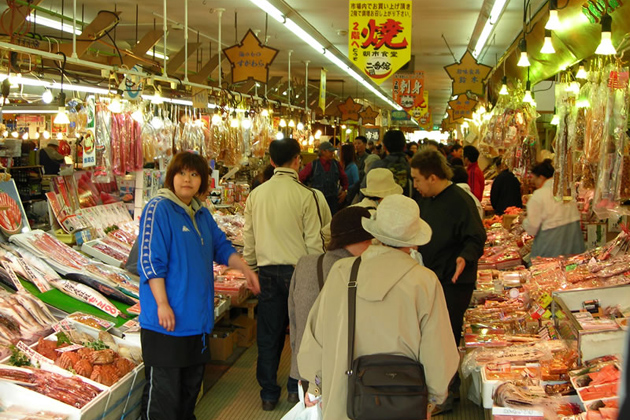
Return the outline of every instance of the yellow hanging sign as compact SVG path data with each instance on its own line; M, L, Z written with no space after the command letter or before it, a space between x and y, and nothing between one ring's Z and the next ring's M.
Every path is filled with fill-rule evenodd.
M351 0L349 12L349 58L359 69L376 83L380 85L408 62L411 57L412 11L412 0L376 1L361 1Z
M319 106L321 109L323 114L326 110L326 78L327 70L323 68L321 70L320 77L320 81L319 102Z

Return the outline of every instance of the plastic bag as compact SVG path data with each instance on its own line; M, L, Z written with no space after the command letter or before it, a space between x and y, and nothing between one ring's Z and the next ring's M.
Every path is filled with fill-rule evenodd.
M304 392L302 386L298 385L298 389L299 401L288 413L283 416L281 420L321 420L323 417L321 407L321 400L315 405L310 407L306 407L304 401Z

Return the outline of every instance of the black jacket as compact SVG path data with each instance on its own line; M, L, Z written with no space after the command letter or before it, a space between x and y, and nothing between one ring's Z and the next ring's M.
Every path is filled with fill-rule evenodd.
M492 185L490 198L493 209L497 215L502 215L508 207L512 206L522 208L521 188L521 184L513 173L508 170L504 170L497 176Z
M461 256L466 260L466 266L456 283L460 284L476 282L478 259L482 256L486 239L486 232L473 199L462 189L452 184L435 197L418 199L421 218L427 222L432 229L431 241L426 245L419 247L425 266L435 272L441 283L450 282L455 272L457 258Z

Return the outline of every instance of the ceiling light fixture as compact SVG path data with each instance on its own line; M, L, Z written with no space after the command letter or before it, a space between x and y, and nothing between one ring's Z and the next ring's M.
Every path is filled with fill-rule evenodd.
M531 82L528 80L526 83L526 89L525 94L522 101L525 103L528 103L532 105L535 103L534 99L532 95L531 88Z
M517 66L522 67L529 67L530 63L528 58L527 47L527 43L525 39L526 38L522 38L519 44L520 56L520 58L517 64Z
M560 120L558 115L555 112L553 116L553 117L550 123L550 124L555 126L559 125Z
M550 30L556 30L560 29L561 24L559 19L558 14L557 0L549 0L549 18L545 26L545 29Z
M269 115L269 110L267 109L263 109L261 113L261 116L266 117L270 116Z
M52 93L49 88L45 89L42 95L42 101L46 104L50 104L53 100L54 98Z
M280 140L284 139L284 135L280 130L276 135L276 139L279 140Z
M283 118L282 118L279 123L279 126L284 128L285 127L287 126L287 123L285 119Z
M294 128L296 125L294 120L292 119L291 118L288 124L288 127Z
M490 14L480 35L478 39L477 43L473 52L473 55L476 59L480 55L484 48L493 31L495 26L499 19L508 0L496 0L491 10Z
M502 80L502 84L501 88L499 92L499 95L507 95L509 94L507 86L507 77L505 76L503 76Z
M242 121L241 124L242 128L246 130L250 129L252 125L252 122L250 118L246 116Z
M65 100L66 96L64 92L62 90L59 95L59 101L58 112L54 119L54 124L61 125L65 125L70 123L70 122L67 115L65 107Z
M540 53L545 54L555 54L555 49L553 45L551 35L551 31L549 30L545 30L545 36L543 45L540 51Z
M586 80L588 77L588 75L585 69L584 65L580 64L579 69L575 77L576 77L576 79Z
M600 43L595 52L598 55L616 55L616 50L613 45L611 40L612 32L612 19L609 14L602 15L601 22L602 29L601 34L601 39Z
M63 31L63 32L72 33L74 32L77 35L81 35L82 31L77 28L73 28L72 25L64 23L63 24L59 21L38 15L32 15L32 14L26 17L27 21L50 28ZM64 17L64 21L65 20L71 21L73 19Z
M297 126L297 130L301 131L304 130L304 125L301 121L299 122L298 122Z

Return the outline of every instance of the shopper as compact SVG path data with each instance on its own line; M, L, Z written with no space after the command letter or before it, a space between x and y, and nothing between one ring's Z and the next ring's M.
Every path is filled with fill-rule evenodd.
M371 212L375 211L378 205L385 197L396 194L402 194L403 190L401 186L395 182L392 172L385 168L376 168L370 171L367 176L366 187L361 189L364 199L355 205L366 208Z
M454 163L452 163L452 159L456 158L458 159L462 159L463 149L461 145L459 144L453 144L450 148L449 154L448 154L447 158L448 162L454 165Z
M478 150L473 146L468 145L463 148L463 157L464 165L468 172L468 183L472 192L479 201L483 201L483 194L485 183L485 181L483 173L479 167L478 160L480 154Z
M355 187L358 187L358 183L360 179L359 170L356 163L355 156L355 148L353 144L344 144L341 148L341 162L343 170L346 174L348 179L348 194L346 197L346 202L351 201L358 190L355 190Z
M209 362L208 338L214 323L213 260L243 271L249 286L256 294L259 290L257 277L243 261L197 197L199 191L206 191L209 180L208 164L201 156L183 151L174 157L167 170L164 188L145 206L140 223L140 237L143 243L139 250L138 270L140 275L140 303L142 310L139 319L141 327L141 340L146 380L142 402L142 419L195 419L193 412L202 381L205 363Z
M451 179L454 184L462 189L472 198L475 203L476 208L479 214L482 221L484 217L484 210L480 202L472 193L469 185L468 184L468 173L463 166L456 165L452 167L453 175Z
M52 139L48 143L44 148L40 149L39 154L39 159L40 165L44 166L44 173L47 175L58 175L61 165L64 161L64 157L58 152L59 144L57 140Z
M412 185L409 162L407 160L404 150L406 143L404 133L399 130L390 130L384 134L383 143L387 154L386 157L372 164L370 170L377 168L387 168L393 173L395 181L403 188L403 195L410 197L412 194Z
M411 152L413 157L414 154L417 153L418 149L418 144L415 142L409 142L407 145L407 151Z
M470 302L475 286L478 259L483 255L486 233L482 222L473 200L467 193L451 182L452 172L444 156L436 151L426 150L416 154L411 163L411 171L415 187L422 196L418 201L422 216L432 229L433 234L430 242L418 248L427 267L435 272L442 286L448 309L453 336L456 342L460 341L464 313ZM458 398L460 381L456 374L451 385L451 397L441 406L436 408L434 414L452 409L452 402Z
M335 214L340 205L346 198L349 185L348 178L340 164L335 158L335 149L331 142L320 142L319 149L319 158L306 165L299 174L299 180L303 183L309 185L313 188L322 192L329 206L331 214Z
M507 166L503 164L501 157L498 157L495 162L498 171L500 172L494 180L492 184L490 196L491 203L496 215L503 215L505 211L509 207L523 208L521 189L521 184L514 174L510 170Z
M244 257L251 268L258 267L261 292L259 296L257 332L258 355L257 370L257 379L261 388L262 410L272 411L280 398L281 388L277 383L277 373L288 324L288 298L290 281L296 264L303 255L324 253L324 239L320 229L331 222L331 215L323 194L300 183L297 172L301 161L299 143L293 138L271 141L269 152L275 170L272 178L251 192L245 205ZM297 401L297 381L289 378L287 384L290 400Z
M367 145L368 141L365 136L358 136L354 138L353 144L356 155L356 161L359 173L359 178L362 179L365 175L365 163L367 158L371 155L371 151L367 149Z
M335 262L343 258L361 255L370 244L373 236L364 230L361 223L361 218L370 218L370 213L367 209L360 207L349 207L338 212L333 218L331 224L331 241L325 254L317 255L308 255L301 258L296 266L291 282L288 301L290 325L290 337L292 353L290 377L307 381L307 378L300 378L297 362L297 356L309 312L320 291L320 282L318 265L321 264L321 283L325 283L328 273Z
M575 202L565 203L554 198L552 180L555 171L551 159L547 159L532 168L533 181L537 189L527 203L527 216L522 225L528 233L535 237L531 252L531 258L542 257L556 257L560 255L570 255L585 252L585 245L580 226L580 215Z
M439 404L446 398L449 381L458 368L459 357L455 343L448 330L447 311L442 290L434 273L422 266L410 255L416 246L425 244L431 239L431 228L422 220L417 204L411 199L398 194L384 198L373 219L363 219L362 223L365 230L373 235L382 244L369 246L362 255L357 277L356 322L354 357L372 354L395 354L409 357L423 363L430 401ZM313 383L321 384L323 419L339 420L348 418L346 412L348 378L346 374L348 345L348 283L355 258L346 258L336 263L329 272L326 284L309 315L298 355L299 374Z

